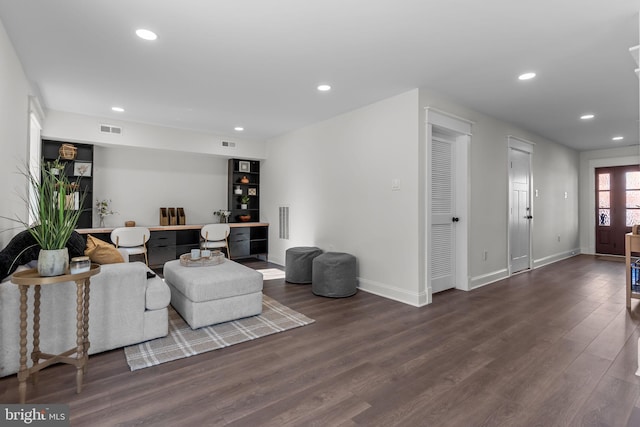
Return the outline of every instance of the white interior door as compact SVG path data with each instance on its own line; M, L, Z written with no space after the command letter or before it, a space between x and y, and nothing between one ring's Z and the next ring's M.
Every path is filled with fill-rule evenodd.
M531 153L517 149L511 147L510 152L510 186L511 190L509 216L509 230L510 242L509 246L510 256L510 272L514 273L532 268L531 267L531 222L532 218L531 195Z
M455 203L455 140L449 138L434 131L432 136L431 155L431 237L432 241L431 260L431 276L432 292L438 292L455 287L455 256L456 252L455 243L456 238Z

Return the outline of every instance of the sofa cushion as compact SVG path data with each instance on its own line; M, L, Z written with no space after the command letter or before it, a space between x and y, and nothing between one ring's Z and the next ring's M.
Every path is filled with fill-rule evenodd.
M178 259L165 263L163 271L165 280L190 300L194 302L202 302L249 294L262 291L263 283L263 276L259 272L230 260L225 260L222 264L198 267L186 267L181 265Z
M169 288L161 278L157 277L147 278L146 300L145 302L147 310L158 310L166 307L170 304L171 294Z
M100 264L106 264L123 263L124 259L122 255L114 245L103 241L88 234L86 248L84 252L85 255L90 257L92 262Z

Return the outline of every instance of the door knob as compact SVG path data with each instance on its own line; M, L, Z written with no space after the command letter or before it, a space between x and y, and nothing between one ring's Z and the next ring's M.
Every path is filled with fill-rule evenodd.
M452 220L452 222L459 222L459 218L457 217L453 217Z

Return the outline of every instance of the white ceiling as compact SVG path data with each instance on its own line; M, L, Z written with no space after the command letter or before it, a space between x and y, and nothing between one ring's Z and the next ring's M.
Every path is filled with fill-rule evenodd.
M640 0L323 0L180 0L0 0L0 15L28 76L41 95L45 108L235 136L234 126L244 126L243 139L266 139L420 86L432 89L474 109L515 124L550 139L580 150L638 144L638 80L629 48L638 44L638 15ZM142 26L158 33L156 42L144 42L133 33ZM539 77L526 83L517 80L518 74L534 70ZM318 93L316 85L327 82L334 87L329 93ZM579 116L590 111L597 116L591 122L580 121ZM127 111L115 114L109 109L116 104ZM611 142L614 135L624 135L623 142Z

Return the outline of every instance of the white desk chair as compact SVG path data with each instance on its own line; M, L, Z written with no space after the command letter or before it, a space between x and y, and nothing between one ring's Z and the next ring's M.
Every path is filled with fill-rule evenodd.
M150 237L150 232L148 228L142 227L121 227L113 230L110 236L111 240L119 251L125 253L129 256L134 255L144 254L146 264L148 265L148 258L146 244Z
M227 224L210 224L202 226L201 235L203 239L201 243L201 249L217 249L226 248L227 256L230 260L230 256L228 242L228 237L230 233L230 226Z

